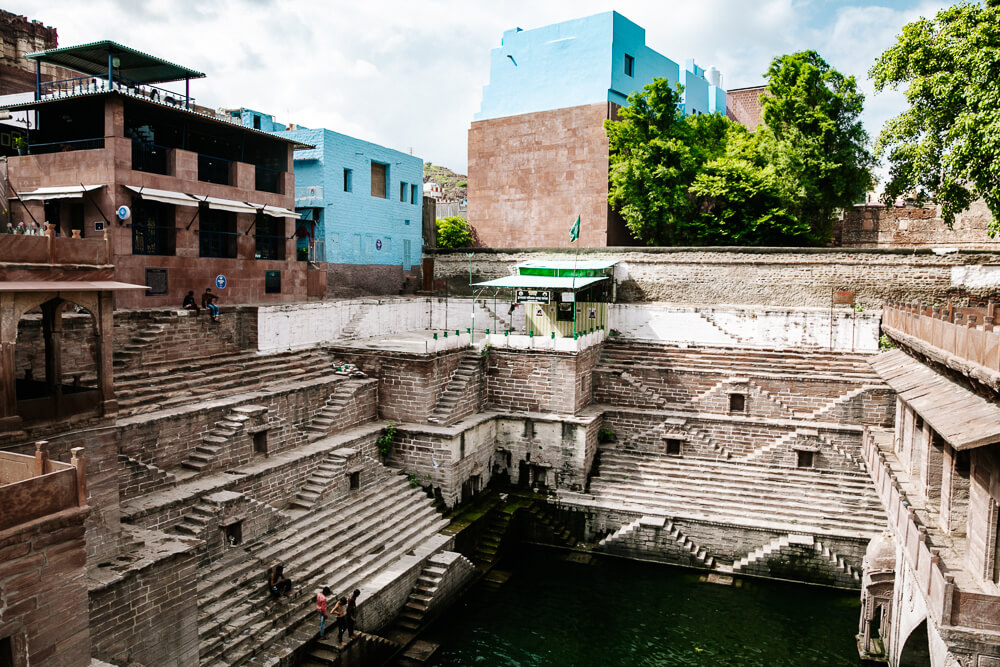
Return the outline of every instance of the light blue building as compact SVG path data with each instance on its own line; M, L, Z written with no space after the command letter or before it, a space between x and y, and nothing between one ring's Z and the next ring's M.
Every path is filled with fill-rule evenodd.
M612 11L529 30L515 28L504 32L500 47L491 51L490 81L483 89L481 109L475 116L476 121L591 104L607 101L624 106L629 95L658 78L665 77L673 84L681 83L686 88L683 97L685 113L725 113L726 97L717 69L706 71L689 59L682 70L677 63L646 46L644 29L618 13Z
M422 248L423 163L418 157L326 129L309 129L299 126L288 127L274 122L272 116L248 109L240 109L229 112L240 118L243 125L307 143L316 148L294 151L296 208L302 215L299 231L299 252L311 254L310 259L330 263L330 274L352 285L385 291L395 291L385 281L399 279L399 286L410 275L415 277L420 268Z

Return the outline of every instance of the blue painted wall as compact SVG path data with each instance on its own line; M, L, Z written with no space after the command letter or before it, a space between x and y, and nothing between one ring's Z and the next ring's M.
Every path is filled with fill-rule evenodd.
M313 145L315 149L295 150L294 168L296 192L296 209L312 214L319 209L315 237L325 242L325 261L332 263L370 265L401 265L406 269L420 266L422 249L423 161L417 157L326 129L310 129L299 127L290 131L274 123L270 116L244 109L240 119L244 125L253 127L253 114L261 116L261 128L270 127L279 135ZM387 165L388 194L385 199L371 196L371 162ZM351 170L351 191L345 191L344 169ZM400 183L406 183L405 199L401 201ZM409 241L409 256L404 258L404 241Z
M500 47L491 51L491 79L483 89L481 108L474 120L480 120L611 101L624 106L628 96L659 77L665 77L673 84L686 83L684 98L686 113L720 111L717 94L710 98L709 85L701 68L681 70L677 63L646 46L644 29L616 12L606 12L530 30L511 29L505 32ZM633 71L630 77L626 72L626 55L633 57ZM721 112L725 111L725 95L723 90Z

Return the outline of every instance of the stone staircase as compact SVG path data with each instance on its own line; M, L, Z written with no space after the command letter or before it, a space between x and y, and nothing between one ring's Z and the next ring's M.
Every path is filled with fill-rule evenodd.
M833 552L812 535L790 533L774 538L768 543L759 547L734 563L732 567L732 573L768 574L770 568L767 562L771 556L779 557L783 554L794 557L803 552L810 552L828 563L838 584L850 587L855 587L860 584L861 577L857 569L847 563L843 557Z
M219 456L227 447L235 435L244 429L247 422L254 418L266 414L268 410L267 406L249 405L233 407L225 418L215 423L214 427L209 432L180 465L184 468L198 472L203 472L210 469Z
M494 334L507 330L508 331L512 330L512 325L509 319L498 311L494 309L487 299L481 299L479 302L482 307L489 315L488 324L484 327L480 326L480 328L491 328L490 324L495 320L499 326L495 328Z
M313 349L268 355L246 352L150 366L116 375L115 390L121 417L163 409L297 381L322 377L328 374L331 360L325 350Z
M116 371L135 365L141 358L143 352L151 348L152 344L156 342L158 336L168 329L172 318L168 314L154 313L152 316L153 322L132 336L126 343L114 346L113 367Z
M171 474L152 464L142 462L130 457L119 454L117 459L122 469L119 473L119 492L122 498L134 498L175 485L177 481L175 475Z
M870 385L864 385L864 386L853 389L838 397L821 407L807 414L797 417L812 421L819 421L824 416L858 396L868 391L873 390L884 389L884 386Z
M318 411L308 425L304 429L310 442L329 436L336 423L337 419L351 403L357 390L366 381L359 379L349 379L341 382L327 400L323 408Z
M594 550L605 551L614 551L616 545L623 543L630 539L633 534L647 528L663 531L683 550L690 554L692 558L704 568L712 570L715 566L715 560L706 549L697 544L666 516L643 515L600 540Z
M721 461L707 458L652 456L602 448L598 473L590 477L589 494L600 504L648 514L758 526L790 532L831 532L846 536L871 536L883 529L885 521L884 513L867 477L862 473L776 467L757 463Z
M468 392L482 364L482 356L478 349L472 348L463 353L458 366L452 375L441 396L428 419L428 422L449 425L466 415L456 413L457 404Z
M206 528L216 519L217 507L203 499L196 504L186 513L181 521L173 526L169 531L180 535L202 539Z
M639 377L627 371L621 371L620 377L624 382L637 390L644 395L659 407L664 408L668 406L668 401L651 388L644 384Z
M319 464L290 502L287 511L294 516L299 516L311 510L336 484L338 480L343 478L346 473L347 463L350 457L357 450L346 448L331 451L325 460Z
M547 532L551 533L553 539L563 546L571 548L577 546L578 542L573 536L571 531L558 519L550 514L547 510L548 505L544 505L537 503L531 505L527 512L537 524L541 525Z
M766 444L753 450L753 451L738 459L741 462L751 462L758 461L785 446L793 442L803 431L800 429L795 429L786 433Z
M702 310L698 310L696 314L726 337L735 343L745 343L746 339L727 330L718 323L712 311L706 312Z
M616 543L626 539L639 529L644 517L639 517L631 522L622 526L612 533L601 539L597 545L597 549L606 548Z
M510 523L514 510L508 507L503 507L492 515L489 525L477 541L473 555L471 559L478 569L485 571L490 569L497 562L499 549Z
M363 303L351 318L344 326L339 337L340 340L354 340L358 338L358 330L361 324L375 306L375 304Z
M327 628L327 638L317 640L300 663L295 663L303 667L340 667L374 665L382 665L402 647L398 644L384 637L367 633L356 632L354 640L349 642L346 647L339 647L335 638L331 639L328 634L337 630Z
M410 488L404 476L393 476L344 502L321 507L290 521L285 528L239 551L239 555L221 559L200 577L198 589L200 657L201 665L240 665L252 660L261 665L280 658L267 652L295 630L296 626L306 620L315 621L314 600L315 590L327 584L339 595L354 588L366 589L363 583L433 536L447 524L421 491ZM292 595L275 602L270 602L264 579L266 568L276 562L284 563L286 574L296 583Z
M726 447L720 444L707 433L691 422L686 422L681 428L690 438L699 442L705 447L709 448L715 451L721 459L730 459L733 455Z
M405 632L415 632L423 623L427 614L429 605L437 591L443 576L446 572L444 568L430 560L420 573L417 581L395 623L396 629Z

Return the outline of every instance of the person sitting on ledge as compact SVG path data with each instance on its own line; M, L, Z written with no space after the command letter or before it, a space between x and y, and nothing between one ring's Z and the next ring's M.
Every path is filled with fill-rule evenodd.
M192 310L196 312L196 313L200 312L200 307L196 304L193 289L187 293L188 294L184 297L182 307L187 310Z
M292 586L292 581L284 576L282 564L278 564L268 570L268 591L272 598L277 598L283 595L287 595L291 592Z
M212 321L218 321L219 313L219 307L213 303L219 298L216 295L212 293L210 288L206 288L205 292L202 296L202 306L208 309L212 317Z

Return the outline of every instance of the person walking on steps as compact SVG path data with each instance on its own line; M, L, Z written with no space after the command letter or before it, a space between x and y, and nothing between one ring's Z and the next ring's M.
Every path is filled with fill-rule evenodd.
M348 602L346 612L346 624L348 632L348 640L353 638L356 625L357 613L357 600L360 595L360 590L355 589L352 594Z
M327 597L333 594L329 587L324 587L321 592L316 595L316 604L317 610L320 616L320 638L324 638L325 630L325 623L327 616Z
M210 288L206 288L206 289L202 296L202 307L207 308L210 312L213 321L218 321L219 315L219 307L213 303L219 298L214 294L212 293Z
M332 612L336 619L338 631L338 642L340 647L346 646L346 644L343 640L343 636L346 628L346 617L347 597L341 597L334 606Z

